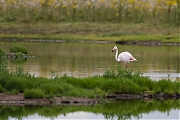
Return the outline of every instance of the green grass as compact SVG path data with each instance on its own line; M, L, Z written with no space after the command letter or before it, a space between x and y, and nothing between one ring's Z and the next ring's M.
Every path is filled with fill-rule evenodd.
M28 99L33 98L35 98L40 99L45 97L44 92L42 90L38 89L32 89L28 90L25 90L24 94L24 98Z
M5 54L5 52L4 51L0 49L0 56L6 55Z
M27 49L23 47L19 46L13 46L12 48L11 46L10 53L20 53L27 54Z
M31 39L40 40L66 40L69 42L75 42L81 40L90 40L92 41L103 40L111 42L122 41L149 41L170 42L179 42L179 30L178 26L170 25L163 25L139 24L126 24L108 23L110 22L104 23L92 23L84 22L86 23L73 22L69 23L63 22L64 23L45 22L41 22L25 24L19 24L18 22L14 22L10 23L5 22L5 23L0 24L0 39L3 40L14 40L14 39L23 41L26 40L33 40Z
M61 77L57 77L53 79L46 78L42 77L38 77L36 78L23 71L23 70L19 68L16 72L12 73L7 72L9 71L4 70L0 71L0 91L3 92L10 93L15 92L17 95L17 92L24 93L25 98L38 98L40 93L40 98L45 97L50 98L54 96L67 96L82 97L95 98L98 96L103 96L114 93L140 94L141 94L145 91L152 91L153 93L157 93L162 92L170 94L171 93L180 93L180 82L178 81L163 80L157 81L153 81L149 78L140 76L141 73L139 71L135 72L128 70L120 68L108 70L105 72L103 76L96 76L92 77L82 78L69 77L65 75Z

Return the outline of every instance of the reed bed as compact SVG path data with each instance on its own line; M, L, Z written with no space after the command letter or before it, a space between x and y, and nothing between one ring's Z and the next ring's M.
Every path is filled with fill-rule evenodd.
M166 23L175 24L175 25L179 24L180 18L178 17L180 14L179 4L179 0L30 0L32 1L26 0L0 0L0 22L6 22L15 21L27 23L32 22L40 21L67 22L76 22L74 21L83 22L105 22L128 23L149 23L153 24Z

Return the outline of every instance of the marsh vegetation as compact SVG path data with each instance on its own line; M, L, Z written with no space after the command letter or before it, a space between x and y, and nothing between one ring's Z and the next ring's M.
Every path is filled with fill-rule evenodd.
M106 0L94 1L90 0L84 1L60 0L45 0L29 1L7 0L5 1L1 0L0 3L0 24L0 38L3 40L11 39L12 40L25 40L29 39L48 40L67 40L72 42L82 40L104 40L112 42L119 41L151 41L153 40L163 42L179 42L178 36L179 14L179 0L126 0L128 1L120 0Z
M104 74L103 76L98 76L82 78L77 78L68 76L65 74L64 76L60 77L55 76L54 78L34 77L36 76L31 75L23 70L21 67L17 68L15 72L10 72L5 69L1 69L0 73L0 92L3 93L13 94L24 93L24 97L27 98L52 98L55 96L66 96L81 97L96 98L97 96L101 96L101 97L105 96L109 94L117 93L136 94L141 94L146 91L151 91L154 93L158 93L163 92L169 94L175 94L175 93L179 94L180 92L180 82L178 81L165 80L153 81L147 77L140 76L141 73L138 71L134 72L127 69L123 69L119 67L116 69L107 70ZM5 66L6 63L2 63L1 65Z

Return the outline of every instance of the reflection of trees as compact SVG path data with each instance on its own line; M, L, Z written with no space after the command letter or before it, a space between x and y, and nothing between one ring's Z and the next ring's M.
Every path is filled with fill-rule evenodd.
M98 104L91 106L68 106L70 105L62 106L0 106L0 114L1 114L0 118L3 119L8 119L8 117L17 118L21 119L20 118L34 114L37 114L41 116L55 118L60 115L65 115L69 113L81 111L87 112L91 112L95 114L103 114L106 119L115 119L116 117L119 119L129 119L133 117L137 118L141 118L141 114L146 113L148 113L154 111L160 111L166 113L166 112L171 110L172 109L178 109L180 108L179 103L180 101L178 100L167 100L161 101L155 100L151 102L145 102L138 100L125 100L123 101L111 101L108 103Z

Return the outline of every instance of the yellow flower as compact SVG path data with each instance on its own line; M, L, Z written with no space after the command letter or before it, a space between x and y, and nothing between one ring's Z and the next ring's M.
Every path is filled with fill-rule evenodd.
M38 1L41 3L39 4L44 4L45 1L43 0Z
M119 13L116 13L116 16L119 16Z
M68 9L68 6L66 5L64 5L63 8Z
M92 4L90 3L88 3L88 7L91 7Z
M169 6L177 4L176 0L166 0L166 5Z
M76 5L73 5L72 8L75 9L76 9Z
M134 0L128 0L129 5L130 4L132 4L136 1Z

